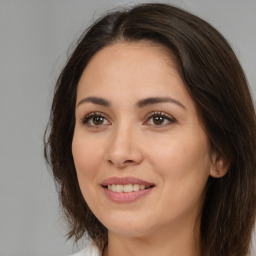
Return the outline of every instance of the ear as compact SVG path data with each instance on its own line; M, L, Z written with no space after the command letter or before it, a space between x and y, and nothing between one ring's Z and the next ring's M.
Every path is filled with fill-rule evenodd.
M230 164L219 154L215 152L211 154L211 164L209 174L214 178L220 178L224 176L225 176L228 171Z

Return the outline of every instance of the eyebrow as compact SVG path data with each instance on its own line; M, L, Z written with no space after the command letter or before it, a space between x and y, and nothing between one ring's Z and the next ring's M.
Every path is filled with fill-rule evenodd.
M86 98L85 98L78 102L77 107L82 104L86 102L88 102L99 105L109 107L111 105L110 102L102 98L98 97L88 97Z
M172 103L177 105L183 108L184 109L186 109L186 107L180 102L179 101L169 97L150 97L148 98L142 99L137 102L136 105L138 108L142 108L146 106L161 103ZM110 101L107 100L100 97L98 97L90 96L92 97L88 97L81 100L77 103L77 107L82 104L86 102L89 102L94 104L103 106L108 107L112 106L111 105Z
M169 97L148 97L150 98L143 99L138 101L136 105L140 108L150 105L154 104L163 103L173 103L183 108L184 109L186 109L186 107L180 102L179 101Z

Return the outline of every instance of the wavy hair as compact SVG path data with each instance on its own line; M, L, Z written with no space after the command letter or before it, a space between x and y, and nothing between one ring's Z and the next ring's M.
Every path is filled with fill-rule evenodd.
M45 157L51 168L59 193L59 198L70 228L68 238L72 237L77 241L86 234L102 248L107 242L107 230L94 215L86 204L79 187L72 155L71 147L75 123L75 109L77 85L82 73L92 56L105 46L121 41L136 42L142 40L146 40L163 45L169 49L177 60L178 69L186 87L194 102L213 149L219 153L230 165L228 172L224 177L218 179L210 177L207 182L206 195L202 211L200 228L201 256L245 256L249 253L251 238L256 216L256 124L255 111L244 73L233 51L225 39L218 31L205 21L181 9L165 4L143 4L132 8L109 13L94 23L81 37L57 80L51 111L50 119L45 135Z

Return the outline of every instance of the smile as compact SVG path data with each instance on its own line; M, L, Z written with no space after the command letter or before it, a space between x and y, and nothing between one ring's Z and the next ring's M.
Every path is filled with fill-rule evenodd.
M123 203L128 203L136 200L149 194L155 186L155 184L133 177L112 177L105 180L100 184L103 189L107 198L114 202Z
M111 186L111 184L107 186L108 190L109 190L113 192L121 193L124 192L126 193L133 192L146 189L150 188L152 186L148 186L136 184L131 184L123 185L117 184L119 185L112 184Z

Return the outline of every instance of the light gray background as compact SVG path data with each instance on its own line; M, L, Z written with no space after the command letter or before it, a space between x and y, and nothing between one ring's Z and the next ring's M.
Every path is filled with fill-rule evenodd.
M43 157L43 144L42 140L49 113L54 83L66 59L66 51L73 41L80 35L81 31L108 9L123 5L146 2L142 1L114 0L110 1L98 0L15 0L0 0L0 162L0 256L64 256L77 251L78 247L73 247L71 242L66 242L64 235L66 231L64 223L60 220L57 197L54 185L45 165ZM206 19L224 34L237 54L244 68L253 91L256 93L256 74L255 70L256 50L256 0L186 0L161 1L174 4L190 11Z

